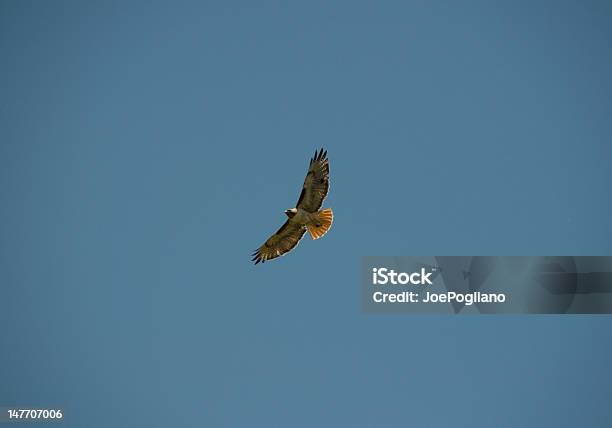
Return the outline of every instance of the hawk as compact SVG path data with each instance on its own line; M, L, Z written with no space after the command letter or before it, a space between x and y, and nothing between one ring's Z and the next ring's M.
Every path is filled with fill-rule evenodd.
M330 207L319 211L329 189L329 164L326 150L321 149L315 152L314 156L310 161L308 171L296 207L284 211L288 218L281 228L274 234L260 247L252 255L252 260L256 264L282 256L293 249L299 242L307 230L313 240L319 239L328 232L333 221L333 212Z

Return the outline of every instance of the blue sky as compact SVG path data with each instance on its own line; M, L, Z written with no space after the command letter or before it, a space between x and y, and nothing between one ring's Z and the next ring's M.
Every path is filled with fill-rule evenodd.
M611 416L607 400L612 390L606 375L612 354L607 316L449 317L370 316L359 311L359 262L365 255L584 255L612 253L610 194L612 67L609 53L612 7L606 2L291 2L91 2L5 2L0 3L0 271L3 350L0 354L0 405L64 407L68 426L379 426L607 426ZM283 210L295 205L311 154L321 146L329 151L332 190L325 204L335 211L332 231L316 243L306 238L291 255L254 267L248 255L284 222Z

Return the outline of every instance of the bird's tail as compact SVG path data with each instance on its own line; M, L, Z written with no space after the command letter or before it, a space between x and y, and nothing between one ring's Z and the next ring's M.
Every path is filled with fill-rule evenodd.
M333 222L333 212L331 208L327 208L318 212L315 216L319 219L320 226L312 225L311 224L307 225L308 232L313 240L315 240L321 237L327 233L331 226Z

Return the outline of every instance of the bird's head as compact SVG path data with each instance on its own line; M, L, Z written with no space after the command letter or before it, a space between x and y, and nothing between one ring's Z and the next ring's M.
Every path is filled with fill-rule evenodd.
M297 212L297 210L296 208L292 208L292 209L285 210L285 214L290 218L294 217Z

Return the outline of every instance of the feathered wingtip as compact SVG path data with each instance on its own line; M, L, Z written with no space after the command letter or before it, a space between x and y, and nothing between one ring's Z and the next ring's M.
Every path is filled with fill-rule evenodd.
M251 261L256 265L261 262L261 263L265 263L265 260L262 256L260 252L260 249L256 249L251 255L252 257Z
M320 161L326 159L327 151L322 148L319 150L315 150L315 152L313 158L311 158L310 163L311 166L313 162Z

